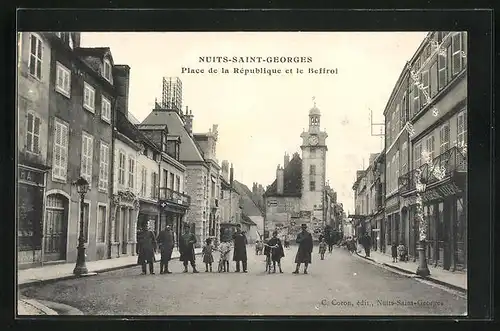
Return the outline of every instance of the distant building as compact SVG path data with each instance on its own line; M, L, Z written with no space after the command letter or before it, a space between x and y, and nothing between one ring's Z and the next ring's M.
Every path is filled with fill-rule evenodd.
M255 203L252 198L252 193L247 186L242 183L238 181L234 180L233 185L235 189L238 193L240 197L240 202L242 209L242 223L246 224L247 230L247 238L254 240L264 233L264 219L262 211L258 207Z

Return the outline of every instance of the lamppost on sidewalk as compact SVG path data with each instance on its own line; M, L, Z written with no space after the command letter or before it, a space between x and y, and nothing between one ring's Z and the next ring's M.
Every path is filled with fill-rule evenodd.
M417 215L419 223L419 247L416 249L419 253L419 264L417 269L416 274L420 276L425 277L429 276L430 274L426 258L426 246L427 226L426 222L423 216L422 205L422 201L421 194L426 190L426 184L421 182L421 174L420 169L417 169L416 177L417 209Z
M80 232L78 240L77 254L77 258L76 265L72 273L78 276L84 275L88 273L85 260L85 240L83 231L84 229L84 198L89 189L89 183L83 178L81 177L73 183L77 186L77 191L80 195Z

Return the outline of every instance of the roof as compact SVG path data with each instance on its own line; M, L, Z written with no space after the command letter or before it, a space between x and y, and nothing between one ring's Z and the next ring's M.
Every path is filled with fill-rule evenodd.
M283 196L300 197L302 194L302 161L298 153L295 153L290 161L284 170L284 183ZM264 194L266 196L278 196L277 191L277 184L276 179L268 188Z
M87 55L99 57L103 57L107 52L111 52L109 47L78 47L80 48L75 48L75 52L79 55Z
M244 213L249 216L262 216L262 213L255 203L252 198L252 194L247 186L233 179L233 186L235 190L240 196L243 212Z
M162 124L168 126L168 134L180 136L181 142L179 160L181 161L188 161L203 162L204 159L197 145L184 126L183 122L177 112L173 110L155 109L142 121L141 125L155 125Z
M250 219L246 214L242 213L241 223L248 224L248 225L252 225L256 226L257 224Z
M137 143L140 142L144 143L158 150L160 149L158 146L141 132L135 124L131 123L129 119L126 115L121 112L117 111L116 120L117 118L116 125L117 131L133 141Z

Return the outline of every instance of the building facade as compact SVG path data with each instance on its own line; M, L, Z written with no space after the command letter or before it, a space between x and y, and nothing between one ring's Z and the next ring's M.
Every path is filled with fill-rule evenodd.
M46 250L50 255L51 247L43 242L46 183L49 173L49 163L47 159L48 147L47 143L50 118L49 109L49 100L51 76L51 38L44 33L23 32L18 34L17 71L17 78L18 136L17 141L18 145L17 224L18 266L23 267L39 264L47 258L44 254Z
M412 130L409 139L409 163L408 172L403 172L399 179L399 193L401 197L401 218L409 238L407 242L411 256L416 256L416 247L419 240L419 223L415 221L416 205L416 185L415 172L421 171L421 182L425 184L425 190L421 193L424 217L427 227L426 243L427 247L426 252L429 264L453 271L467 269L467 227L466 215L467 197L466 192L467 148L467 32L430 32L406 67L410 81L407 118Z
M51 172L47 182L44 241L47 248L46 261L76 261L80 216L80 197L72 183L81 176L89 182L89 192L85 195L83 209L84 237L88 261L107 258L107 237L102 235L106 232L110 211L110 196L113 184L110 175L112 171L112 131L114 114L119 95L123 100L129 96L119 94L119 82L114 82L114 69L119 66L115 65L109 48L80 48L80 33L51 33L51 67L49 101L50 114L48 144L47 158L50 162Z
M325 226L325 194L326 172L326 156L327 148L326 143L327 133L320 130L320 122L321 114L319 109L315 105L309 112L309 129L301 134L302 142L301 148L302 152L302 158L296 152L290 161L289 154L285 154L283 166L278 165L276 172L276 180L269 186L264 194L265 215L264 228L265 235L276 228L287 228L288 233L292 236L298 232L301 224L306 224L316 240Z

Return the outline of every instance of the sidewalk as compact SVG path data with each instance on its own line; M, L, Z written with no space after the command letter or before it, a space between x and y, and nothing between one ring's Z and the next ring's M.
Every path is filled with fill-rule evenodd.
M429 265L430 276L423 278L434 282L454 289L463 292L467 292L467 272L457 271L453 272L442 269L442 268ZM415 274L418 267L418 262L413 262L413 261L393 263L391 256L375 251L371 251L368 259L363 252L357 253L360 257L371 260L371 261L412 275L416 277L421 277Z
M57 312L35 300L29 299L19 299L17 303L17 311L18 315L58 315L58 313Z
M74 262L68 263L54 265L50 265L22 270L18 270L17 275L17 283L19 287L23 287L37 283L42 283L66 279L76 278L76 276L72 273L75 266ZM86 264L89 274L110 271L125 268L137 266L137 255L133 256L127 256L116 258L94 261L88 261ZM172 254L172 259L179 259L179 252L175 248ZM195 252L197 255L201 254L201 248L195 248ZM156 254L156 260L160 261L160 254Z

